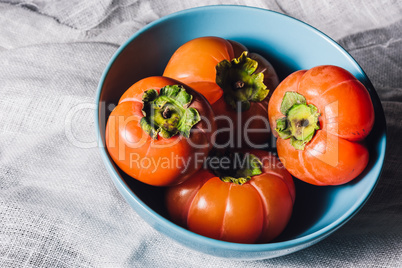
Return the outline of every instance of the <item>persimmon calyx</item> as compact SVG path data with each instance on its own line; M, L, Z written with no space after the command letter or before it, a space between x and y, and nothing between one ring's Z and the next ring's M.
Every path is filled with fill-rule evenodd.
M169 85L160 89L159 95L155 89L150 89L144 92L142 99L143 103L142 113L145 116L140 119L140 127L154 139L158 139L158 135L164 138L170 138L180 133L187 138L189 137L191 128L201 120L199 113L195 108L189 106L192 100L192 95L187 92L181 85Z
M244 51L239 58L235 58L230 61L224 60L217 64L216 69L216 82L222 89L225 102L231 106L235 110L245 111L249 109L252 102L259 102L263 100L267 97L269 90L264 83L264 76L263 72L255 73L259 63L247 56L248 52Z
M285 139L290 139L290 142L293 147L298 150L304 150L305 146L313 137L316 131L320 129L318 119L320 115L316 106L309 104L308 105L304 96L296 92L286 92L282 101L280 109L281 113L285 115L285 117L279 118L276 122L276 130L280 138Z
M220 178L224 182L228 182L235 183L241 185L245 183L250 180L253 176L262 174L262 163L259 158L252 154L246 153L246 154L237 152L236 153L224 154L219 154L219 153L214 156L212 156L207 164L214 174Z

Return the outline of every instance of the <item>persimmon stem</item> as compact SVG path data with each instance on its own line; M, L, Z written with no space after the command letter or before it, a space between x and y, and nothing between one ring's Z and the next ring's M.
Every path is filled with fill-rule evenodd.
M250 180L253 176L258 175L262 173L262 164L258 157L252 154L246 153L246 154L238 152L234 153L229 153L217 153L209 158L207 162L207 166L213 171L215 175L219 177L222 181L227 182L235 183L241 185L245 183ZM220 163L217 165L215 164Z
M225 102L235 110L245 111L249 109L252 102L259 102L263 100L267 97L269 91L263 81L264 80L264 76L263 72L255 73L259 63L247 56L247 51L244 51L239 58L235 58L230 61L226 60L221 61L216 67L216 83L222 88Z
M311 104L308 105L304 96L296 92L286 92L282 101L280 109L284 116L276 121L276 130L280 138L285 139L291 139L290 142L293 147L298 150L304 150L306 144L312 139L315 134L316 130L320 129L318 119L320 115L317 108Z
M157 139L158 135L164 138L169 138L180 133L185 137L189 137L191 128L201 120L199 113L195 108L188 107L192 100L192 95L186 92L186 91L182 86L176 85L169 85L162 88L159 93L156 90L152 89L145 91L143 97L143 107L142 111L144 115L140 122L142 129L150 135L153 139Z
M234 88L237 89L242 89L244 87L245 83L244 82L239 80L240 81L236 81L234 85Z
M167 119L171 117L171 112L169 108L170 107L166 107L162 114L164 119Z

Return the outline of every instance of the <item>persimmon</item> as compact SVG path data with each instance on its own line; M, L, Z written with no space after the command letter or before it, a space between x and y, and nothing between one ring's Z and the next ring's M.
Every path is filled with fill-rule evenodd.
M369 152L363 141L369 134L373 127L375 118L373 105L368 91L362 83L346 70L340 67L329 65L315 66L309 70L302 70L294 72L281 82L270 99L268 113L273 134L277 137L277 151L280 158L289 172L294 176L308 183L316 185L338 185L346 183L357 177L367 166L369 159Z
M109 154L113 160L125 173L138 180L154 186L165 186L181 183L200 169L211 148L212 135L216 129L212 108L203 96L186 85L173 79L159 76L145 78L132 85L122 96L117 105L108 118L106 129L106 143Z
M164 71L163 76L171 77L185 83L205 96L213 108L218 129L216 137L217 141L216 147L224 148L241 148L245 146L253 148L262 148L268 145L270 132L267 111L269 97L278 84L278 76L270 62L257 53L249 53L245 46L234 41L212 36L207 36L190 40L178 48L171 57Z
M177 224L194 232L212 238L231 242L244 243L265 243L273 240L284 230L291 216L296 194L292 177L276 156L269 152L263 150L249 149L210 157L207 165L187 180L181 184L167 188L165 202L171 220Z

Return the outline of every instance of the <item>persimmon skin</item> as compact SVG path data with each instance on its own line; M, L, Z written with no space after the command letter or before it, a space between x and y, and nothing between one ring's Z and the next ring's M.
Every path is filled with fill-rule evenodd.
M184 44L177 49L170 59L164 71L164 76L171 77L188 84L201 81L215 83L216 75L215 67L220 61L233 59L235 55L231 43L227 40L217 37L200 37L192 40Z
M369 159L369 153L363 142L373 127L375 118L373 105L369 93L362 83L357 80L354 76L344 69L336 66L328 65L314 67L309 70L302 70L294 72L281 82L273 94L269 102L268 115L273 133L277 140L277 151L280 158L289 172L297 178L311 184L318 185L339 185L347 183L357 177L367 166ZM287 91L296 92L304 96L308 104L312 104L318 108L320 129L316 133L312 140L306 145L304 150L297 150L286 140L280 139L275 129L277 119L284 117L280 110L282 99Z
M201 168L203 159L207 156L211 148L212 135L216 128L212 109L204 97L186 85L173 79L159 76L145 78L132 85L121 97L118 104L109 116L106 128L106 145L109 153L114 162L128 175L144 183L156 186L166 186L181 183ZM159 90L166 85L182 85L193 97L190 107L196 108L202 119L192 129L188 139L180 134L169 138L158 137L154 139L142 129L139 122L143 116L142 110L143 106L142 96L145 91L151 89Z
M247 182L242 185L222 181L209 170L202 169L182 184L167 188L166 193L166 204L169 215L173 222L194 232L208 237L225 241L240 243L267 243L277 237L285 228L291 216L295 197L295 187L291 176L276 157L267 151L253 149L244 151L258 157L263 163L262 174L254 176Z
M164 76L171 77L187 84L205 96L211 105L217 118L216 122L217 126L221 131L216 135L217 147L222 147L241 148L245 147L254 148L262 148L268 146L269 138L271 132L267 116L268 99L278 84L279 82L276 72L272 65L264 58L260 55L255 53L249 53L248 56L259 63L256 73L260 72L264 73L264 83L270 91L269 95L265 99L260 102L252 102L249 110L244 112L240 113L231 108L224 100L223 91L216 83L216 67L218 63L224 60L230 61L234 58L238 58L243 51L248 51L245 46L237 42L213 36L207 36L194 39L184 44L176 50L170 59L163 73ZM244 126L248 125L246 133Z

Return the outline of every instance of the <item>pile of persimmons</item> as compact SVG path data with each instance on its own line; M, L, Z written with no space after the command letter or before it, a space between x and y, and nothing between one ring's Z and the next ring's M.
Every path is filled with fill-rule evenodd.
M368 90L349 72L337 66L324 65L293 72L280 82L273 66L261 55L249 52L245 46L237 42L217 37L208 36L190 40L175 51L161 76L146 77L132 85L121 97L118 104L109 116L106 129L106 143L108 151L113 160L122 170L133 178L147 184L165 187L166 208L172 221L198 234L226 241L242 243L266 243L278 236L285 228L291 216L296 195L293 178L319 186L344 184L356 178L365 168L369 159L369 153L363 142L374 125L374 110Z

